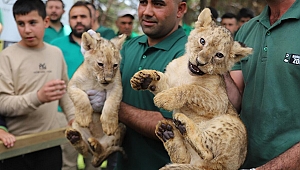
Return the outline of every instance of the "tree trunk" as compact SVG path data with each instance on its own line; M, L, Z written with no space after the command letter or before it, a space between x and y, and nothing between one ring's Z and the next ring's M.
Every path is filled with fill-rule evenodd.
M108 16L109 11L114 1L115 0L108 0L107 3L107 7L106 5L107 11L106 9L105 13L102 14L100 21L100 25L105 25L106 17L107 16Z

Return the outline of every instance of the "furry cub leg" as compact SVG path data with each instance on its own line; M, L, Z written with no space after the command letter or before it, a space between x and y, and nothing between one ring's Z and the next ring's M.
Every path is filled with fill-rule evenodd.
M179 130L185 139L188 140L188 141L192 148L194 148L199 155L203 160L209 161L213 159L213 153L205 146L206 142L201 132L199 132L197 125L190 119L188 117L181 113L175 113L174 116L174 120L176 128L179 129Z
M126 131L126 127L124 124L120 123L119 122L118 127L114 134L109 136L106 135L101 138L100 141L93 137L88 138L88 142L92 152L93 158L92 162L91 162L94 167L99 167L106 158L111 154L118 151L122 153L126 159L126 155L125 152L122 147L120 147L124 137Z
M162 120L156 125L156 129L155 132L158 138L163 142L164 146L168 153L172 162L188 164L190 162L191 158L186 147L186 145L180 133L175 127L172 121L170 120Z
M153 93L156 94L166 89L168 89L167 78L164 74L158 71L152 70L142 70L134 74L130 81L132 88L136 90L149 90Z
M100 120L102 124L102 128L105 134L110 135L112 135L117 130L118 126L118 115L120 102L118 102L122 100L122 93L120 93L120 89L122 89L122 87L121 83L114 82L116 83L116 84L112 90L108 91L107 92L106 99L102 112L100 119Z
M91 121L92 121L92 117L93 109L91 105L90 106L90 102L86 93L80 89L74 86L71 86L71 88L68 88L70 97L72 100L74 104L75 110L75 120L80 126L84 127L88 127Z
M65 135L66 137L75 148L78 152L84 156L87 156L89 152L89 148L85 141L83 139L79 131L76 130L72 128L67 128L65 132Z

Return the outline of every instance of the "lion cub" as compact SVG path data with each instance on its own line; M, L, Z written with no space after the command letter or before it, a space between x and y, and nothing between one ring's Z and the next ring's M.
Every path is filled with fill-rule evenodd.
M173 110L173 121L169 120L165 120L158 123L155 132L158 137L163 143L171 159L172 163L160 168L163 170L172 169L197 170L203 169L210 170L237 170L244 161L246 154L247 147L246 130L237 113L230 102L227 95L223 74L230 70L234 63L252 52L251 48L241 46L238 42L234 42L230 33L225 27L217 26L211 17L211 13L209 9L204 9L199 16L194 28L189 37L186 46L186 53L181 57L172 61L167 67L165 73L153 70L141 70L134 75L131 80L131 86L137 90L149 90L155 94L154 101L155 105L159 107L170 111Z
M68 128L65 133L66 137L71 143L82 155L87 156L89 151L93 156L92 165L96 167L100 166L103 161L113 152L119 151L125 154L123 150L120 146L124 137L126 128L123 124L118 122L118 115L119 107L122 97L121 74L120 76L119 66L121 58L119 51L126 37L125 35L118 38L114 39L114 43L101 37L98 33L92 36L86 32L82 34L82 47L87 51L84 55L85 59L81 66L75 72L68 85L68 93L75 106L75 120L72 125L72 128ZM92 89L99 91L106 91L106 99L101 113L93 113L93 109L85 91Z

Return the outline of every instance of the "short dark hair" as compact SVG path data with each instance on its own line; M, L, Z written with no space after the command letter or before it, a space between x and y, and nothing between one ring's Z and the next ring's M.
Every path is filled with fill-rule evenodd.
M97 10L96 6L92 3L87 1L84 1L86 5L91 5L95 11L96 10Z
M237 19L240 20L242 18L248 18L249 16L250 19L254 17L254 13L251 9L247 8L244 8L240 9L240 10L237 15Z
M77 3L76 1L70 9L69 11L69 15L70 17L70 12L74 7L78 7L82 6L87 8L89 12L91 18L92 16L91 11L89 7L87 5L86 1L77 1Z
M50 1L58 1L62 3L62 6L64 9L65 5L62 0L47 0L45 4L47 7L47 3Z
M208 7L210 10L212 14L213 19L216 20L217 20L218 16L219 16L217 10L216 9L212 7Z
M37 11L39 15L40 16L44 19L46 18L46 14L45 5L43 1L39 0L18 0L14 3L13 8L13 13L14 19L16 15L26 15L31 12L33 11Z
M227 18L231 18L229 19L234 18L237 20L237 16L234 14L229 12L224 14L223 14L221 18L222 19Z

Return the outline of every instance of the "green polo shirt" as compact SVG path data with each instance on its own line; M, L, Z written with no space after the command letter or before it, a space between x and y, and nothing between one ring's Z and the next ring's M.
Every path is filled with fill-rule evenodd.
M95 31L99 33L100 33L101 37L102 37L109 40L115 37L115 34L113 30L109 28L102 26L101 26Z
M300 1L297 0L287 12L275 23L271 26L269 20L269 9L267 6L261 14L244 24L237 34L235 38L239 41L254 49L253 54L241 60L241 62L234 66L232 70L242 70L245 86L242 103L241 118L246 125L248 136L248 152L246 160L242 167L248 169L262 165L279 155L300 141L300 103L299 105L300 93L300 35Z
M130 81L131 77L137 72L143 69L152 69L164 72L168 63L174 59L183 55L185 50L185 44L187 41L187 36L180 26L178 30L177 30L161 42L151 47L148 46L147 40L147 36L143 35L130 40L124 45L121 51L122 58L121 67L123 91L123 102L141 109L155 111L161 111L162 115L167 118L172 118L172 112L163 111L156 107L153 102L154 95L148 91L136 91L131 88ZM117 167L118 170L156 170L170 162L169 156L164 148L163 143L160 141L148 138L127 127L126 135L123 142L123 146L129 159L125 160L119 156Z
M190 26L184 23L183 22L182 26L187 36L189 36L191 31L193 30L193 27Z
M51 42L52 45L59 47L62 51L67 67L68 77L70 78L72 77L74 73L84 60L84 58L80 50L81 48L79 44L75 42L70 33L68 36L61 37L56 39ZM61 112L61 108L57 109Z
M71 33L71 29L70 26L66 25L63 25L63 23L61 29L57 32L55 29L50 26L47 28L45 30L44 38L43 38L45 42L49 43L53 40L57 38L65 36L70 34Z

